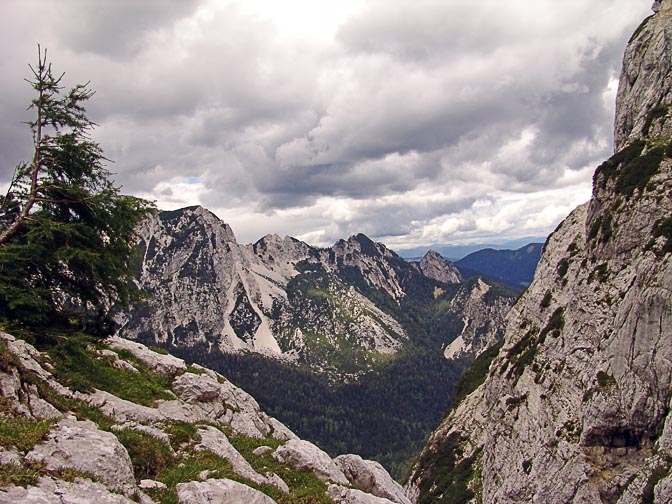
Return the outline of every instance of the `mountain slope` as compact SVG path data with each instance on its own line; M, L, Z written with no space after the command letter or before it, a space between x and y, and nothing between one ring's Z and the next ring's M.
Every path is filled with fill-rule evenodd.
M503 346L491 364L485 381L453 409L430 438L408 483L417 502L525 502L603 503L670 502L672 498L672 419L670 412L672 369L672 200L672 157L670 103L672 0L654 3L657 13L640 27L628 44L617 102L616 139L617 153L596 170L592 201L576 209L548 239L533 282L510 313Z
M268 235L252 245L239 245L229 227L204 208L193 207L171 212L162 212L145 223L141 229L143 260L138 266L138 282L148 295L145 304L118 314L119 336L168 349L172 353L232 377L238 385L252 392L263 407L304 437L314 440L334 455L353 450L385 463L396 477L402 477L415 454L450 403L453 388L467 361L502 337L504 317L516 294L489 282L473 279L463 283L454 265L431 252L418 264L406 262L389 249L360 233L323 250L291 238ZM462 341L458 351L443 354L456 337Z
M0 504L84 502L97 502L103 504L229 502L284 503L411 504L401 488L380 465L351 454L332 459L315 445L300 439L281 423L262 412L253 398L217 373L199 366L189 366L173 356L156 353L140 344L114 337L102 342L80 335L40 336L41 352L27 342L0 331Z

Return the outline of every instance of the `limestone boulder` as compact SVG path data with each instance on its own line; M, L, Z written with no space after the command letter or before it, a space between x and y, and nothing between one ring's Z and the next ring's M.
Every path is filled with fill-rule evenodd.
M290 440L284 445L277 448L273 454L273 457L280 462L288 465L298 470L307 470L312 472L319 478L324 481L332 482L344 485L348 485L349 481L328 454L310 442L303 440Z
M91 481L87 479L77 478L72 482L57 480L42 476L38 481L36 486L21 487L11 486L0 489L0 504L87 504L91 503L100 504L135 504L132 500L122 495L112 492L101 483Z
M200 444L196 445L195 450L200 451L209 451L231 463L233 471L237 474L257 484L271 484L285 493L289 493L289 489L286 483L276 475L271 473L265 476L258 473L254 469L244 457L238 452L221 430L211 426L200 427L198 432L200 436L201 440Z
M179 504L200 504L209 502L216 503L234 503L257 504L275 504L274 500L261 492L243 484L227 479L210 479L203 482L197 482L181 483L176 486Z
M106 339L106 343L112 348L118 350L125 350L131 353L144 364L153 371L163 376L172 377L187 371L187 366L183 360L168 354L161 354L151 350L144 345L115 336Z
M93 422L87 421L81 421L69 416L59 421L48 435L45 440L26 455L26 461L41 463L49 470L55 470L61 468L70 468L85 472L90 473L109 489L129 494L136 490L136 486L131 461L126 450L112 433L99 430Z
M331 499L337 504L394 504L394 501L367 493L360 490L348 488L335 484L331 484L328 488L326 494Z
M333 460L346 477L352 486L367 493L380 497L386 498L398 504L411 504L410 499L405 495L403 487L393 479L381 464L377 462L363 459L357 455L350 454L338 456Z

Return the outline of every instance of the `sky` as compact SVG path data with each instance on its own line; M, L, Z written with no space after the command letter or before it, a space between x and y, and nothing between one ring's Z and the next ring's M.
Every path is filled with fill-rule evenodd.
M0 105L0 189L4 190L17 163L31 158L30 111L29 65L37 60L37 43L48 50L49 59L67 87L88 81L96 93L87 106L88 116L99 125L93 132L123 193L154 199L161 210L200 204L232 226L239 242L250 243L269 233L293 236L320 247L360 232L397 250L441 244L496 243L525 236L546 237L571 210L590 198L592 173L613 151L614 104L624 47L637 25L650 14L651 0L281 0L0 0L0 74L4 77Z

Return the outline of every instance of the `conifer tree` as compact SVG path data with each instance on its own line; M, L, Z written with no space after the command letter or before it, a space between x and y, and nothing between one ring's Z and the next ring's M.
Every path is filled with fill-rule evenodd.
M99 145L91 139L90 133L95 124L87 117L84 103L95 94L86 84L75 86L65 93L62 84L63 74L55 76L44 52L38 45L38 62L36 67L29 65L33 78L27 81L36 93L29 108L35 114L28 124L32 133L33 149L31 160L17 165L7 194L0 197L0 319L29 326L52 324L102 330L109 325L108 308L113 304L127 304L137 299L137 291L131 281L134 263L135 228L153 207L145 200L121 194L110 178L111 174L105 166L106 160Z

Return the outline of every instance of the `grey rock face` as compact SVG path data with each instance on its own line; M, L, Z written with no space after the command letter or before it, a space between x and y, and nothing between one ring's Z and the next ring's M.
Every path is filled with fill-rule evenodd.
M65 417L56 425L44 441L27 454L26 460L45 464L48 469L55 470L61 468L72 468L92 474L108 488L130 494L135 488L135 482L130 458L126 450L113 434L99 430L93 422L87 421L79 421L71 417Z
M672 16L672 7L668 0L654 2L654 9L657 13L643 22L641 26L633 36L626 50L618 89L615 128L615 150L620 150L635 139L659 135L670 135L672 131L672 117L669 106L672 101L672 28L668 19Z
M366 493L360 490L348 488L334 484L330 484L327 490L326 495L338 504L394 504L394 501Z
M232 466L233 471L245 478L257 484L269 484L275 486L285 493L289 493L289 489L286 483L275 474L271 474L264 476L256 472L249 463L231 444L225 434L218 429L210 426L206 426L199 429L199 434L201 438L201 443L194 448L198 451L209 451L230 462Z
M186 371L187 367L184 361L171 355L160 354L149 349L143 345L118 337L110 337L105 342L112 348L118 350L124 350L128 351L145 364L151 370L163 376L173 377Z
M411 504L411 503L400 484L393 480L387 471L377 462L363 459L357 455L348 454L337 457L333 460L352 485L363 492L388 499L398 504Z
M122 495L111 493L103 484L84 479L78 478L73 482L67 482L44 477L38 480L37 486L31 486L26 488L13 486L0 489L0 504L86 504L90 503L103 504L131 504L135 502Z
M210 479L203 482L197 482L181 483L177 485L177 491L180 504L200 504L208 502L219 503L273 504L276 502L264 494L246 485L227 479Z
M442 257L438 252L430 250L425 255L419 263L417 263L418 269L426 276L442 282L450 284L461 283L463 280L461 273L453 264Z
M458 359L466 357L476 357L502 339L505 325L505 317L514 301L513 297L492 295L493 286L477 277L463 286L453 300L451 310L462 319L462 329L458 337L445 347L444 354L447 359Z
M609 503L668 502L672 451L672 422L670 415L672 365L672 236L662 228L672 215L672 158L666 153L653 160L650 154L671 141L665 116L652 120L647 133L644 123L650 103L670 104L668 68L670 60L671 1L665 0L658 11L633 38L628 47L624 65L626 76L619 94L616 141L621 147L627 143L635 146L608 161L596 171L592 201L574 210L548 240L532 284L509 314L503 348L492 363L486 382L452 411L430 439L410 481L409 492L415 497L437 495L444 491L471 491L484 503L516 502ZM440 486L458 472L462 479L453 486Z
M277 460L290 466L298 470L305 470L312 471L316 476L324 481L327 481L346 485L350 484L348 480L328 454L310 442L303 440L290 440L286 444L281 446L273 453L273 457Z

